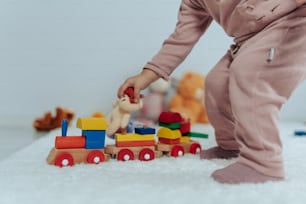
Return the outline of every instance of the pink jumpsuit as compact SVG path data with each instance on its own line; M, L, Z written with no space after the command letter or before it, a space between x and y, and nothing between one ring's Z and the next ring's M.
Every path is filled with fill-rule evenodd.
M167 79L172 72L187 56L197 41L201 37L213 20L220 24L228 35L233 37L235 43L224 56L208 74L206 78L205 92L206 96L206 108L209 119L215 130L217 144L223 149L232 150L240 150L238 161L252 168L265 175L283 178L284 174L282 155L282 145L280 140L278 127L279 113L282 106L288 99L297 86L306 78L306 5L297 6L294 0L218 0L182 0L175 32L164 42L161 50L144 67L154 71L162 77Z

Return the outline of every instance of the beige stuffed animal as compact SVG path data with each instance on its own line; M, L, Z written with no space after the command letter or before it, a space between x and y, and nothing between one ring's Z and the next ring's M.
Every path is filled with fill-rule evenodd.
M131 102L130 98L128 95L124 95L120 100L113 103L113 109L111 113L107 116L108 124L108 128L106 132L107 136L113 136L117 131L121 129L123 134L124 132L125 134L130 118L131 112L136 111L142 108L143 104L141 100L137 103L135 103Z

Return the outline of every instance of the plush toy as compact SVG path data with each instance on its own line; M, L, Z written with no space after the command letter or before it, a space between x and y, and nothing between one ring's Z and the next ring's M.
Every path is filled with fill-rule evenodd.
M125 133L127 132L126 130L130 123L130 118L131 112L141 109L143 104L141 99L138 103L134 103L134 93L132 89L133 88L128 88L125 92L125 94L120 100L113 103L113 109L107 117L108 123L108 127L106 131L106 134L111 137L117 132Z
M134 116L135 120L139 121L143 124L148 125L148 126L155 125L158 120L159 116L162 112L167 110L167 103L166 98L167 92L170 86L170 82L161 78L150 84L148 91L148 93L144 96L143 101L143 107Z
M207 123L209 122L207 117L205 108L204 103L204 86L205 78L203 75L193 72L186 72L183 76L178 82L176 90L176 94L170 99L169 104L169 111L174 112L179 112L182 116L191 121L191 123Z
M63 119L67 119L69 126L74 116L74 111L68 108L60 107L56 107L56 112L54 117L53 117L51 112L49 111L45 113L43 117L35 119L33 123L33 127L38 131L48 131L61 127L61 123Z

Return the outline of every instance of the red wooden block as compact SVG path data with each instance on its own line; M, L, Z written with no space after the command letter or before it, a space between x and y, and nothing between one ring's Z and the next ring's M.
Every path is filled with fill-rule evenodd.
M155 140L148 140L146 141L125 141L121 142L123 141L120 142L116 141L116 146L119 147L129 147L144 146L154 146L155 144Z
M174 139L158 138L160 139L158 139L160 143L172 145L175 144L179 144L180 142L180 138Z
M184 119L181 123L180 131L182 135L191 131L191 125L190 121L185 120Z
M57 136L55 140L55 148L58 149L76 148L85 148L85 137L81 136L67 136L63 137L61 136Z
M166 123L177 123L183 121L183 119L181 115L179 113L175 112L162 112L159 117L159 122Z

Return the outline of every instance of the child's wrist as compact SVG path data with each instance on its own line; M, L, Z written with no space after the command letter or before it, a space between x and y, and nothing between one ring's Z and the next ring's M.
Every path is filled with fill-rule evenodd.
M154 71L150 69L144 68L141 73L141 74L147 78L151 81L153 82L154 81L158 79L159 78L161 77Z

